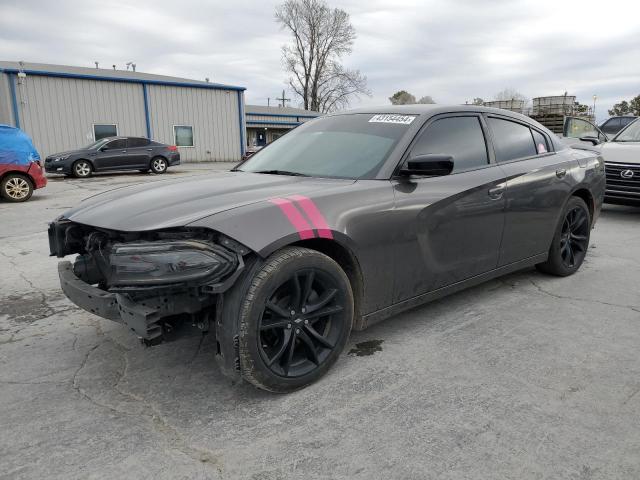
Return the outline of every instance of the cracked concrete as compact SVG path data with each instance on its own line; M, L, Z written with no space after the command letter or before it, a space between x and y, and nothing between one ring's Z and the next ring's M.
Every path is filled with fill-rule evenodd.
M146 349L121 326L78 310L60 293L55 259L47 257L46 223L84 197L113 187L203 173L211 164L178 167L164 177L134 174L97 176L86 181L53 179L46 190L36 192L30 203L0 206L0 478L154 478L242 478L265 479L295 478L574 479L627 479L640 477L640 295L640 209L607 206L593 235L589 255L580 273L568 278L547 277L533 270L519 272L400 315L353 336L334 369L318 383L291 395L272 395L226 379L215 367L213 338L196 335Z

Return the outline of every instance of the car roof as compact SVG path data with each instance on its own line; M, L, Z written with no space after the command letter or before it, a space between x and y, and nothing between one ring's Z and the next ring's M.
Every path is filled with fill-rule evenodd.
M431 116L444 113L467 112L473 112L490 113L513 117L515 119L525 120L529 123L536 122L531 118L526 116L512 111L497 108L480 106L467 104L463 105L431 104L412 104L410 105L388 105L367 107L363 107L335 113L334 115L363 113L364 114L381 114L385 113L392 114L417 115L426 115Z
M389 114L414 115L430 117L441 114L461 112L483 113L499 115L505 117L509 117L517 121L522 122L545 132L552 142L556 151L567 147L560 141L558 136L534 119L525 115L507 110L491 107L487 107L467 104L461 105L431 104L412 104L410 105L389 105L365 107L335 113L327 116L339 115L358 114Z
M113 136L109 137L104 137L105 140L109 140L126 139L138 138L147 140L152 141L152 140L145 138L147 137L137 136Z

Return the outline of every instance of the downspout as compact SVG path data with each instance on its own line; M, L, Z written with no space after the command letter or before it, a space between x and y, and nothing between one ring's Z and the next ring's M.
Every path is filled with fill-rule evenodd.
M152 134L150 120L150 114L148 96L148 91L146 83L142 83L143 92L144 110L145 112L146 130L147 137L150 141Z
M10 93L11 94L12 106L14 121L14 125L16 128L20 128L20 122L18 104L16 92L16 75L7 73L9 81Z
M245 141L244 114L243 103L242 99L243 93L242 91L237 91L238 110L239 118L239 123L240 137L241 147L240 151L241 155L240 161L244 157L245 153Z

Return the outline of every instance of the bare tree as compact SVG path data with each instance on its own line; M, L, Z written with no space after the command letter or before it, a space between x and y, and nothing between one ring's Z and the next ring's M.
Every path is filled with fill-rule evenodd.
M276 8L275 17L277 22L292 34L293 40L291 44L283 46L282 50L285 67L291 75L288 82L293 91L302 98L304 108L317 111L328 112L348 106L351 99L360 95L371 95L366 85L366 78L357 70L349 70L340 63L341 59L352 51L352 46L356 36L355 30L349 20L349 15L341 9L331 9L324 0L287 0Z
M506 88L501 91L495 94L495 100L522 100L528 103L528 98L513 88Z

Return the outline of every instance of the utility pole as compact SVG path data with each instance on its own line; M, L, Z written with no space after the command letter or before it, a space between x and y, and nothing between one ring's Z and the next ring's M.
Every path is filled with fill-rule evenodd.
M594 123L596 120L596 105L597 95L594 94L593 97L593 117Z
M290 99L285 97L285 91L283 88L282 94L282 98L276 98L276 100L278 100L282 102L282 107L286 107L285 102L292 100Z

